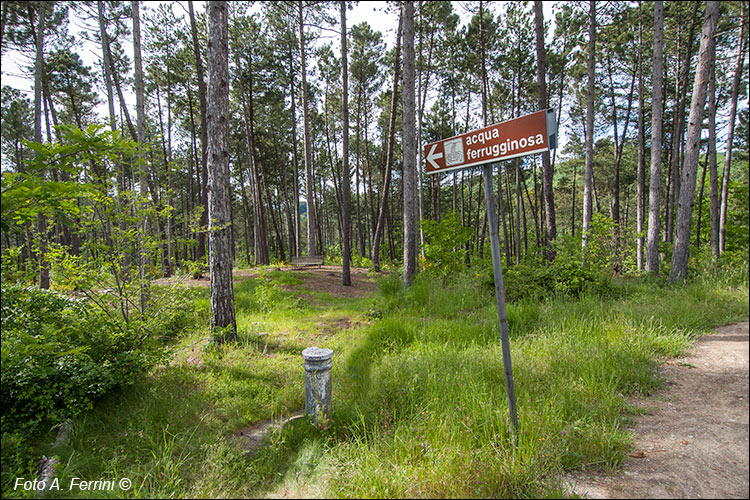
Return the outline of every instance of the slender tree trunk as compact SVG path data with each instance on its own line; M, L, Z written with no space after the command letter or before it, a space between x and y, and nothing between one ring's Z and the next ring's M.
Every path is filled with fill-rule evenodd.
M298 159L297 136L296 102L294 89L295 87L293 66L292 51L290 48L289 53L290 94L292 121L292 136L293 158L293 175L294 189L292 190L294 201L294 250L293 254L297 257L301 255L301 219L299 197L299 188L298 169L299 163Z
M716 133L716 66L714 58L710 73L708 96L709 102L709 128L708 151L709 178L710 222L710 236L709 241L714 258L719 257L719 214L718 193L717 170L717 155L716 146L717 142ZM703 183L702 181L700 200L699 214L702 206L703 192ZM696 237L700 242L700 231ZM704 167L703 179L705 180L705 165ZM700 215L697 223L700 227Z
M596 21L596 4L595 0L590 0L589 21L588 75L587 96L586 127L586 135L585 144L586 150L584 180L583 213L582 238L582 250L584 266L587 266L587 250L589 234L588 233L592 215L593 156L594 114L594 97L595 47Z
M741 2L742 15L739 47L736 66L733 79L730 104L729 127L727 138L726 154L724 165L721 192L719 228L719 252L723 253L725 249L725 239L728 199L728 186L730 178L730 172L732 156L735 122L740 79L744 62L745 53L747 49L744 45L745 35L745 27L746 17L745 4Z
M677 209L675 205L680 195L681 185L681 166L681 148L684 156L683 136L685 128L685 103L687 95L688 82L693 51L695 30L698 20L698 9L700 2L695 1L687 41L686 59L680 70L679 76L680 80L678 90L679 97L676 110L676 124L673 142L671 168L671 188L669 196L669 206L667 222L667 234L666 241L672 242L674 238L675 226L675 213ZM694 192L694 186L690 189Z
M663 5L662 0L657 0L654 5L654 13L653 76L651 154L649 199L649 214L647 244L647 257L646 268L648 272L659 274L659 233L661 162L663 101L662 103L663 85Z
M380 271L379 250L381 238L385 223L387 207L387 199L390 188L393 159L393 154L395 139L396 117L398 89L400 62L401 42L403 18L400 18L397 36L395 53L394 74L391 97L388 139L387 147L386 160L382 198L374 238L372 256L373 267L376 271Z
M265 265L270 264L266 219L262 193L263 193L261 175L257 157L254 130L254 96L252 71L250 71L249 86L247 93L249 103L245 99L245 93L241 93L241 99L245 116L244 124L245 128L246 144L248 150L251 178L252 197L254 208L254 221L255 261L255 265ZM252 69L252 53L249 53L250 60L249 65Z
M403 167L404 227L403 231L404 251L404 285L410 287L417 272L418 235L417 204L418 193L417 178L415 131L416 127L415 118L415 67L414 44L414 1L406 1L402 4L404 61L403 65Z
M669 281L675 281L686 277L689 253L690 239L690 228L696 183L695 180L700 143L700 136L702 128L702 120L706 97L709 74L715 55L715 44L714 37L719 11L719 1L707 1L704 25L701 40L699 58L693 90L687 137L685 160L682 175L676 226L676 235L672 258Z
M542 155L542 181L544 197L545 221L544 247L547 261L554 261L555 254L550 245L556 238L557 231L556 226L554 201L553 182L554 173L550 160L550 153L545 151ZM537 68L538 102L539 110L548 108L546 82L546 54L544 42L544 26L542 1L534 1L536 37Z
M240 191L242 200L243 216L244 236L246 252L246 264L250 265L251 261L250 252L250 229L248 223L251 217L248 200L245 187L243 170L241 167L239 171Z
M210 131L208 135L209 187L208 199L209 241L208 257L210 278L211 328L219 342L236 339L236 325L232 273L231 222L230 216L231 194L229 179L229 84L228 57L228 6L226 1L210 1L207 7L208 33L209 40L207 61L209 70L207 126Z
M638 124L638 152L637 175L636 225L637 241L636 258L638 271L643 271L644 245L644 239L643 232L645 209L645 147L644 114L643 61L643 39L642 35L643 27L643 22L641 16L641 4L639 0L639 43L638 66L638 89L639 101Z
M306 69L306 52L304 36L303 7L302 1L298 1L298 13L300 56L301 90L304 127L305 166L307 209L307 251L308 255L314 255L316 251L317 222L313 189L312 164L312 149L309 118L309 106L307 92Z
M196 66L196 73L198 84L200 104L201 126L201 174L200 197L200 202L204 209L200 218L200 222L201 230L198 236L198 259L202 259L206 254L205 244L206 240L205 230L207 223L208 202L207 199L207 181L208 177L207 170L207 113L206 84L204 78L204 73L198 38L197 29L193 8L193 1L189 0L188 3L194 54Z
M113 91L112 87L111 66L108 36L106 30L104 16L104 8L105 2L101 0L97 1L98 13L98 17L101 41L102 45L103 65L104 73L110 123L110 127L112 131L116 131L116 126Z
M361 113L362 93L360 88L358 94L356 120L357 119L356 143L355 147L356 151L355 176L355 189L356 211L356 221L359 245L359 252L361 257L365 257L364 242L364 232L361 220L360 197L360 190L359 192L360 180L361 150L360 146L361 128Z
M34 141L38 143L42 143L42 134L41 130L42 118L42 98L44 66L44 40L47 5L43 3L36 8L37 16L35 70L34 89ZM49 289L50 285L49 266L46 260L47 232L47 221L46 216L41 215L38 223L38 227L40 242L40 249L39 253L40 265L39 270L40 276L39 287L42 289ZM42 171L41 175L45 175Z
M132 7L135 78L136 104L136 117L139 154L141 161L139 172L139 186L141 199L145 200L147 196L147 176L145 156L143 149L146 141L145 122L145 109L144 86L141 51L139 0L131 1ZM147 224L147 218L143 215L138 233L139 259L140 299L141 314L145 313L148 296L148 286L146 278L146 270L148 258L145 243Z
M696 229L696 240L695 245L698 250L701 244L701 238L702 212L703 202L705 183L707 168L709 162L710 150L710 144L709 147L704 158L701 181L701 185L698 198L698 209Z
M516 200L516 222L515 220L516 228L516 254L515 263L520 264L522 252L521 247L521 216L522 212L521 181L521 176L520 159L516 158L514 161L515 168Z

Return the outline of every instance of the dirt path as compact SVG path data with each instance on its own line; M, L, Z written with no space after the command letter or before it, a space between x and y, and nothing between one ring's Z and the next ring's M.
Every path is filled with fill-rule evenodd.
M667 380L663 390L653 397L631 401L635 405L649 410L648 414L638 417L634 429L636 437L633 448L620 470L613 476L587 472L568 476L572 490L579 495L591 498L748 498L749 465L748 416L748 321L719 328L698 340L687 357L669 361L662 366L662 374Z
M350 273L352 286L345 286L341 284L341 276L342 270L341 266L324 265L316 267L312 266L308 267L294 268L290 266L283 266L275 269L282 271L295 271L291 274L300 279L304 287L310 290L329 293L335 297L364 297L375 290L375 278L367 268L351 268ZM187 286L206 287L210 286L208 274L198 279L190 278L161 278L151 282L155 284L165 286L179 283ZM240 270L234 269L233 278L236 283L248 278L257 278L261 273L255 270Z

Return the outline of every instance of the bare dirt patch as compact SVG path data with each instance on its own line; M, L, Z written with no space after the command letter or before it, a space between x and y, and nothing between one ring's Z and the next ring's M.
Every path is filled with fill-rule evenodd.
M631 403L648 411L646 415L637 417L634 432L636 436L633 448L619 471L612 475L595 472L578 473L567 476L573 493L590 498L750 498L749 483L748 354L748 321L719 328L698 340L687 357L668 361L660 367L667 382L659 393L650 398L634 399Z
M308 290L329 293L336 298L359 298L367 295L375 290L375 284L374 279L367 268L351 268L351 286L343 286L342 281L342 268L338 266L325 265L318 267L306 267L294 268L290 266L274 268L281 271L296 271L292 275L299 278L303 282L302 286ZM203 275L200 279L186 278L164 278L153 280L153 284L165 286L180 283L189 286L210 287L208 274ZM260 272L253 270L233 270L233 278L235 282L260 276ZM306 294L301 294L303 298L309 301L313 298ZM290 290L294 290L294 287L285 286Z
M294 276L299 277L303 282L302 286L310 290L328 293L337 298L359 298L367 295L375 290L375 284L374 279L369 273L367 268L351 268L350 273L352 285L347 287L342 284L342 268L338 266L333 266L325 265L318 267L305 267L300 269ZM294 270L294 268L287 267L280 270Z
M232 438L244 448L246 455L250 458L258 452L262 445L264 438L275 429L279 429L289 422L300 418L304 415L304 411L300 410L289 415L278 418L265 420L257 422L233 434Z

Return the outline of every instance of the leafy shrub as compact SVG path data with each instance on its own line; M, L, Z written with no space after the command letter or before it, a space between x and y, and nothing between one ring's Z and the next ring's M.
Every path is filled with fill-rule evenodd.
M536 300L556 296L564 296L576 298L587 292L603 294L610 294L614 289L611 278L605 271L599 270L598 266L582 267L580 249L580 239L561 237L555 243L556 257L552 264L547 266L535 259L527 259L515 266L503 270L503 278L507 301ZM482 282L483 286L494 291L494 279L492 269L488 269L484 274Z
M68 298L55 292L15 286L2 288L2 428L32 433L44 422L56 423L91 408L94 400L112 389L132 383L135 376L157 361L165 353L158 342L148 341L151 334L134 330L120 330L105 315L89 306L85 301ZM164 321L162 334L185 326L185 318L180 313Z
M471 236L471 229L462 225L459 217L452 211L441 218L440 222L424 219L420 222L425 238L425 257L421 265L426 271L430 271L444 277L454 274L463 269L466 251L465 244Z

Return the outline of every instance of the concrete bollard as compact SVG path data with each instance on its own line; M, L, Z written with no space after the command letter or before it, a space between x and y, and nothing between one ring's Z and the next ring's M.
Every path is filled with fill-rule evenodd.
M324 348L310 347L301 351L304 360L305 376L305 414L312 418L313 422L324 424L330 418L331 410L331 374L333 350Z

